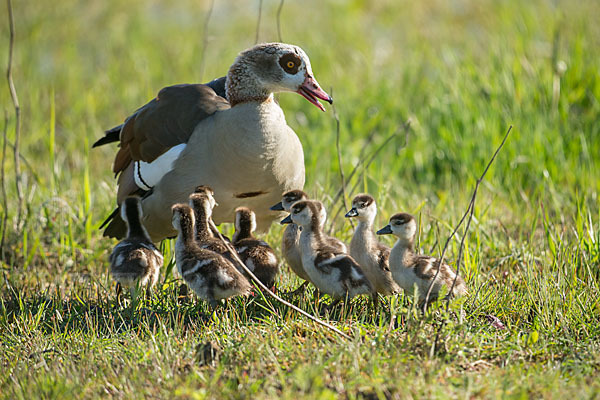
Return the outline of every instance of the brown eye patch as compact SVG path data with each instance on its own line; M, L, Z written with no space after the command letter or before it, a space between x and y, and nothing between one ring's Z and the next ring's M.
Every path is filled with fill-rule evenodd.
M301 64L301 60L299 56L293 53L287 53L280 58L279 61L280 66L284 69L284 71L290 74L296 74Z

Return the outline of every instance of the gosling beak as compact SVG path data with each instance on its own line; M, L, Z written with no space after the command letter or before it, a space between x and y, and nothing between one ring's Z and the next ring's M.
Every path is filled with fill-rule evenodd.
M289 224L293 222L291 218L291 215L288 215L287 217L280 221L281 226L282 225Z
M324 107L319 101L319 99L326 101L332 105L333 99L323 90L322 90L317 81L312 76L307 74L307 75L302 85L298 88L297 92L304 97L311 103L318 107L321 111L325 111Z
M375 233L379 234L377 235L392 234L392 230L390 225L389 224Z
M275 211L283 211L284 209L282 203L283 202L280 202L270 207L270 210Z
M354 217L358 216L358 213L356 208L354 207L350 209L345 215L346 218Z

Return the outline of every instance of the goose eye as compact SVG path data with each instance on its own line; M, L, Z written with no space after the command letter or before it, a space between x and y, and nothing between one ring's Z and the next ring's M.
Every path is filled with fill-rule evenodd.
M294 68L295 64L293 61L288 61L287 64L286 64L289 69L290 69Z

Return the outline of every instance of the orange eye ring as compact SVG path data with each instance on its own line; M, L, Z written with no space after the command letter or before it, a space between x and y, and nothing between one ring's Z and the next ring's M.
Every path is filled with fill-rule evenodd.
M287 67L291 69L294 68L295 64L293 61L288 61L286 65L287 65Z

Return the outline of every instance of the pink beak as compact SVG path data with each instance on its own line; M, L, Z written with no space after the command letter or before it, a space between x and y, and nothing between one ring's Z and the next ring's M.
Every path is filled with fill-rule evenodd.
M321 89L317 81L311 75L307 75L303 83L296 92L300 94L313 104L318 107L321 111L325 111L325 109L318 99L324 100L331 104L332 104L333 100L326 92Z

